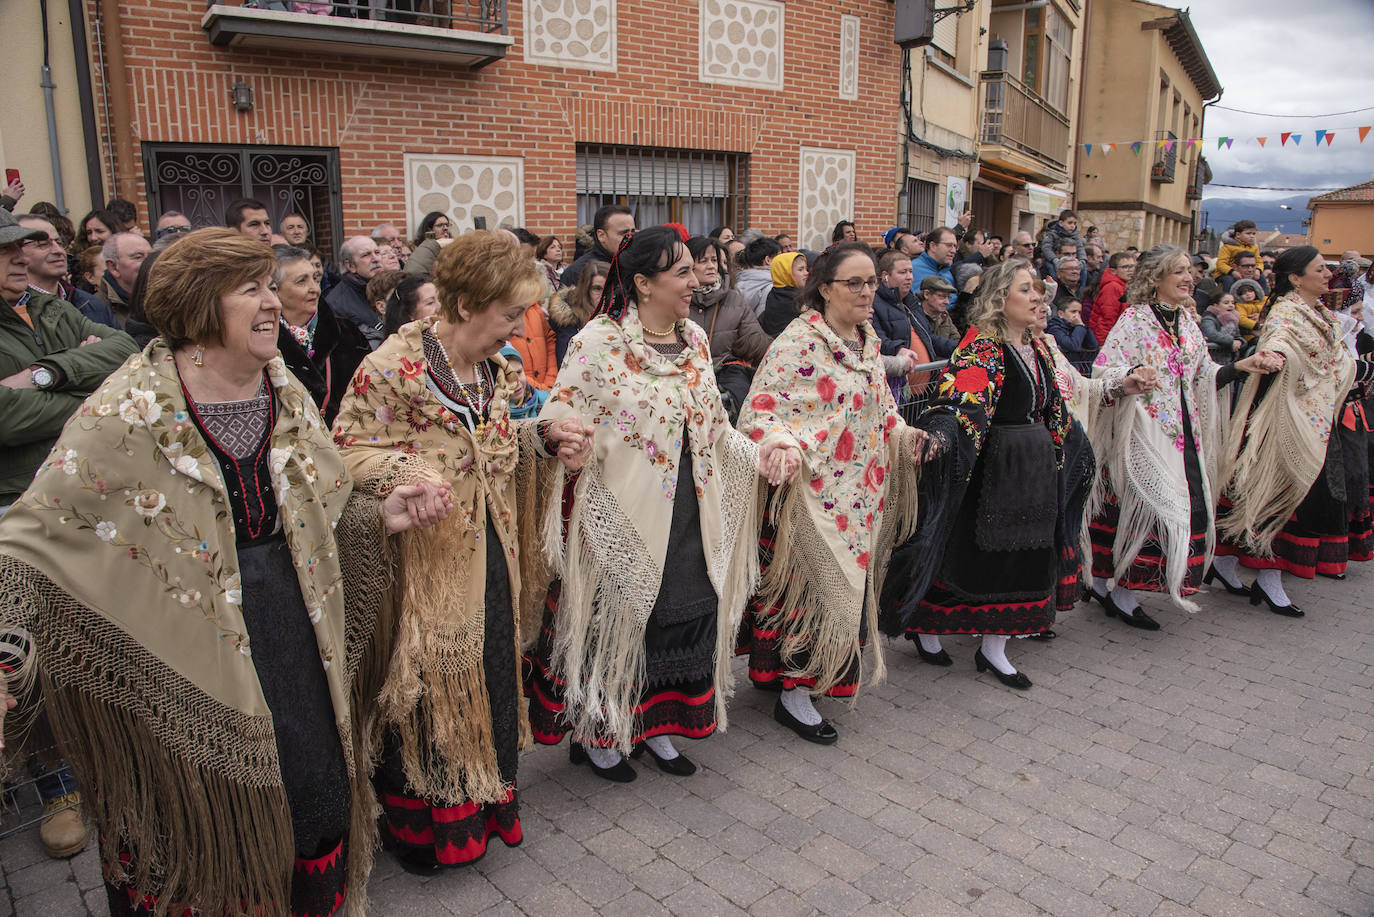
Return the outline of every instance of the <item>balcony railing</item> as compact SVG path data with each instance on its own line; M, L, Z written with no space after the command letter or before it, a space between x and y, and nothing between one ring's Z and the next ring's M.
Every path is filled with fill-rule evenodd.
M1171 183L1175 181L1179 152L1177 143L1162 147L1158 146L1161 141L1177 140L1176 135L1171 131L1157 131L1154 138L1155 150L1155 157L1151 172L1151 180L1158 183Z
M981 141L985 144L1002 145L1019 151L1059 170L1067 168L1070 128L1068 119L1005 71L985 71L980 74L982 93Z
M210 2L201 22L212 43L218 46L338 54L350 56L432 61L480 67L501 58L513 40L507 34L507 0L266 0L246 0L228 3Z

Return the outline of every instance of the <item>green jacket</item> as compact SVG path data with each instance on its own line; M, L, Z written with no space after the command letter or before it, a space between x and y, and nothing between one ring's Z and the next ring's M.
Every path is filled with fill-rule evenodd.
M25 324L8 301L0 298L0 379L7 378L38 363L54 371L56 386L49 391L0 385L0 504L8 504L26 490L68 418L96 388L138 348L128 334L90 321L74 306L52 294L30 294L26 306L34 327ZM80 343L92 334L101 340L82 347Z

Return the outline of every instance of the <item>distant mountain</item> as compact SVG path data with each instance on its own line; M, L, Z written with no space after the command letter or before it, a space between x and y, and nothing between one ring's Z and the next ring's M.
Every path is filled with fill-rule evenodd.
M1206 214L1205 223L1219 235L1237 221L1243 219L1253 219L1261 231L1278 230L1289 233L1304 233L1303 220L1311 216L1306 207L1308 200L1319 192L1292 196L1261 201L1259 200L1204 196L1200 209ZM1279 206L1285 204L1293 209L1286 210Z

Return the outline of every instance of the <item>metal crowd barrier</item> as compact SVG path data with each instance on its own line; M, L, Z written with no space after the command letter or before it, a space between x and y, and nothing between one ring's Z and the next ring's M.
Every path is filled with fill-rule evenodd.
M903 421L913 425L937 394L940 379L949 361L939 361L920 364L912 370L898 400L898 408ZM909 378L914 375L924 377L918 387L912 386Z

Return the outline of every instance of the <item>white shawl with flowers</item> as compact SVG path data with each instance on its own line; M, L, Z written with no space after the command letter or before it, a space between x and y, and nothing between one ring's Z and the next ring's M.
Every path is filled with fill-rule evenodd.
M582 418L594 427L593 454L577 477L565 540L557 499L548 514L545 538L562 583L553 664L566 685L567 717L575 740L610 739L628 753L645 667L644 632L667 566L668 532L678 487L694 487L699 506L702 543L711 580L720 602L715 682L716 710L721 729L726 726L725 701L732 688L730 663L734 634L759 575L755 544L760 498L757 446L730 425L716 387L706 333L689 320L684 325L685 350L673 359L646 345L636 309L630 308L620 324L604 314L591 320L572 340L540 419ZM691 449L693 480L680 479L678 458L684 448ZM559 467L555 493L562 491L566 472Z

